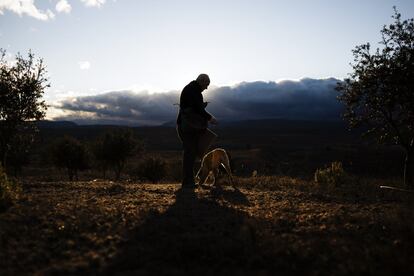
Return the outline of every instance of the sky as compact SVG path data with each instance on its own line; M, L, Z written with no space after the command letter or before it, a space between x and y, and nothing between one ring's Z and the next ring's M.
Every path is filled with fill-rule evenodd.
M211 0L207 1L185 0L0 0L0 47L6 50L10 59L18 52L26 55L30 48L36 56L43 58L47 68L51 86L45 93L45 99L50 106L47 118L71 118L80 121L113 121L159 123L166 118L153 119L147 104L157 98L166 102L160 113L171 114L176 112L172 104L178 101L179 91L200 73L208 73L211 79L211 85L205 96L213 101L211 108L225 117L230 115L222 110L238 108L235 95L249 99L253 111L258 111L256 95L267 105L270 99L260 96L262 92L283 94L291 92L304 91L296 96L298 104L293 110L299 110L304 99L310 95L320 99L318 91L333 90L332 79L343 80L351 70L352 50L355 46L368 42L375 46L380 39L380 31L383 25L392 23L393 6L397 7L403 18L414 18L414 0L286 0ZM231 107L215 104L213 95L219 98L232 98ZM266 95L275 101L274 106L282 110L280 103L290 97ZM118 99L126 95L133 97L123 102ZM311 92L320 85L330 88ZM275 112L279 115L265 113L261 115L281 117L280 112ZM252 113L252 118L261 117ZM129 112L115 113L120 110ZM304 112L297 112L293 117Z

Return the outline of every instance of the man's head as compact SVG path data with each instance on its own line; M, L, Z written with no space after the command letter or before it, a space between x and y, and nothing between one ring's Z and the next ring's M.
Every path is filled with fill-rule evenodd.
M206 74L200 74L197 78L196 80L199 85L201 86L202 90L203 91L208 88L208 87L210 83L210 79L208 75Z

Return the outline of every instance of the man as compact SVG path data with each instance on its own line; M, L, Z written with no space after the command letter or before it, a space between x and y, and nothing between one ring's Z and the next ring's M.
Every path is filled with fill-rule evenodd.
M217 124L217 119L205 110L206 104L203 100L202 92L208 88L210 80L207 74L200 74L197 79L192 81L182 90L180 98L180 110L177 119L177 129L178 135L183 145L183 161L182 165L183 173L182 188L195 188L193 167L197 156L201 158L215 134L207 129L208 123ZM206 144L208 145L203 147L202 144Z

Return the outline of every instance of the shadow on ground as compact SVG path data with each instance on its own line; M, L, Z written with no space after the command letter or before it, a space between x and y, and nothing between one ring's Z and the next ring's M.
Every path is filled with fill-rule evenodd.
M377 195L365 202L364 197L353 200L341 200L341 195L336 193L323 195L290 185L280 185L275 180L272 189L242 188L204 186L192 191L177 190L177 185L122 185L110 183L69 183L51 184L40 183L25 186L25 198L0 216L0 275L167 275L324 275L413 275L414 267L414 219L412 202L389 201L388 197Z
M219 198L228 199L239 204L249 204L247 198L238 190L224 190L220 188L212 188L207 194L209 196L201 196L191 190L177 190L175 203L163 213L153 212L149 213L144 223L132 231L121 245L119 252L108 266L104 268L103 274L123 274L127 273L140 274L189 274L194 275L219 273L223 274L227 272L233 274L251 273L263 271L270 271L277 266L280 272L280 264L272 260L261 243L262 239L255 231L258 223L264 223L250 217L245 212L223 206L215 199Z

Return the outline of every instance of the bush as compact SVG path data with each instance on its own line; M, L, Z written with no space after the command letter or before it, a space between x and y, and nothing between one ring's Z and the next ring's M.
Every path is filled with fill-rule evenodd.
M21 190L17 183L8 179L8 178L2 167L0 165L0 212L2 212L8 209L18 198L21 191Z
M143 177L147 179L153 183L157 183L165 177L167 173L167 164L165 160L160 157L156 156L152 156L145 158L141 164L138 174Z
M167 164L166 174L166 178L168 181L175 182L181 182L182 180L182 161L180 160L170 160Z
M315 182L319 187L329 189L336 188L342 185L347 181L349 177L348 175L344 170L341 162L332 162L330 166L323 169L317 169L314 175L314 180Z

